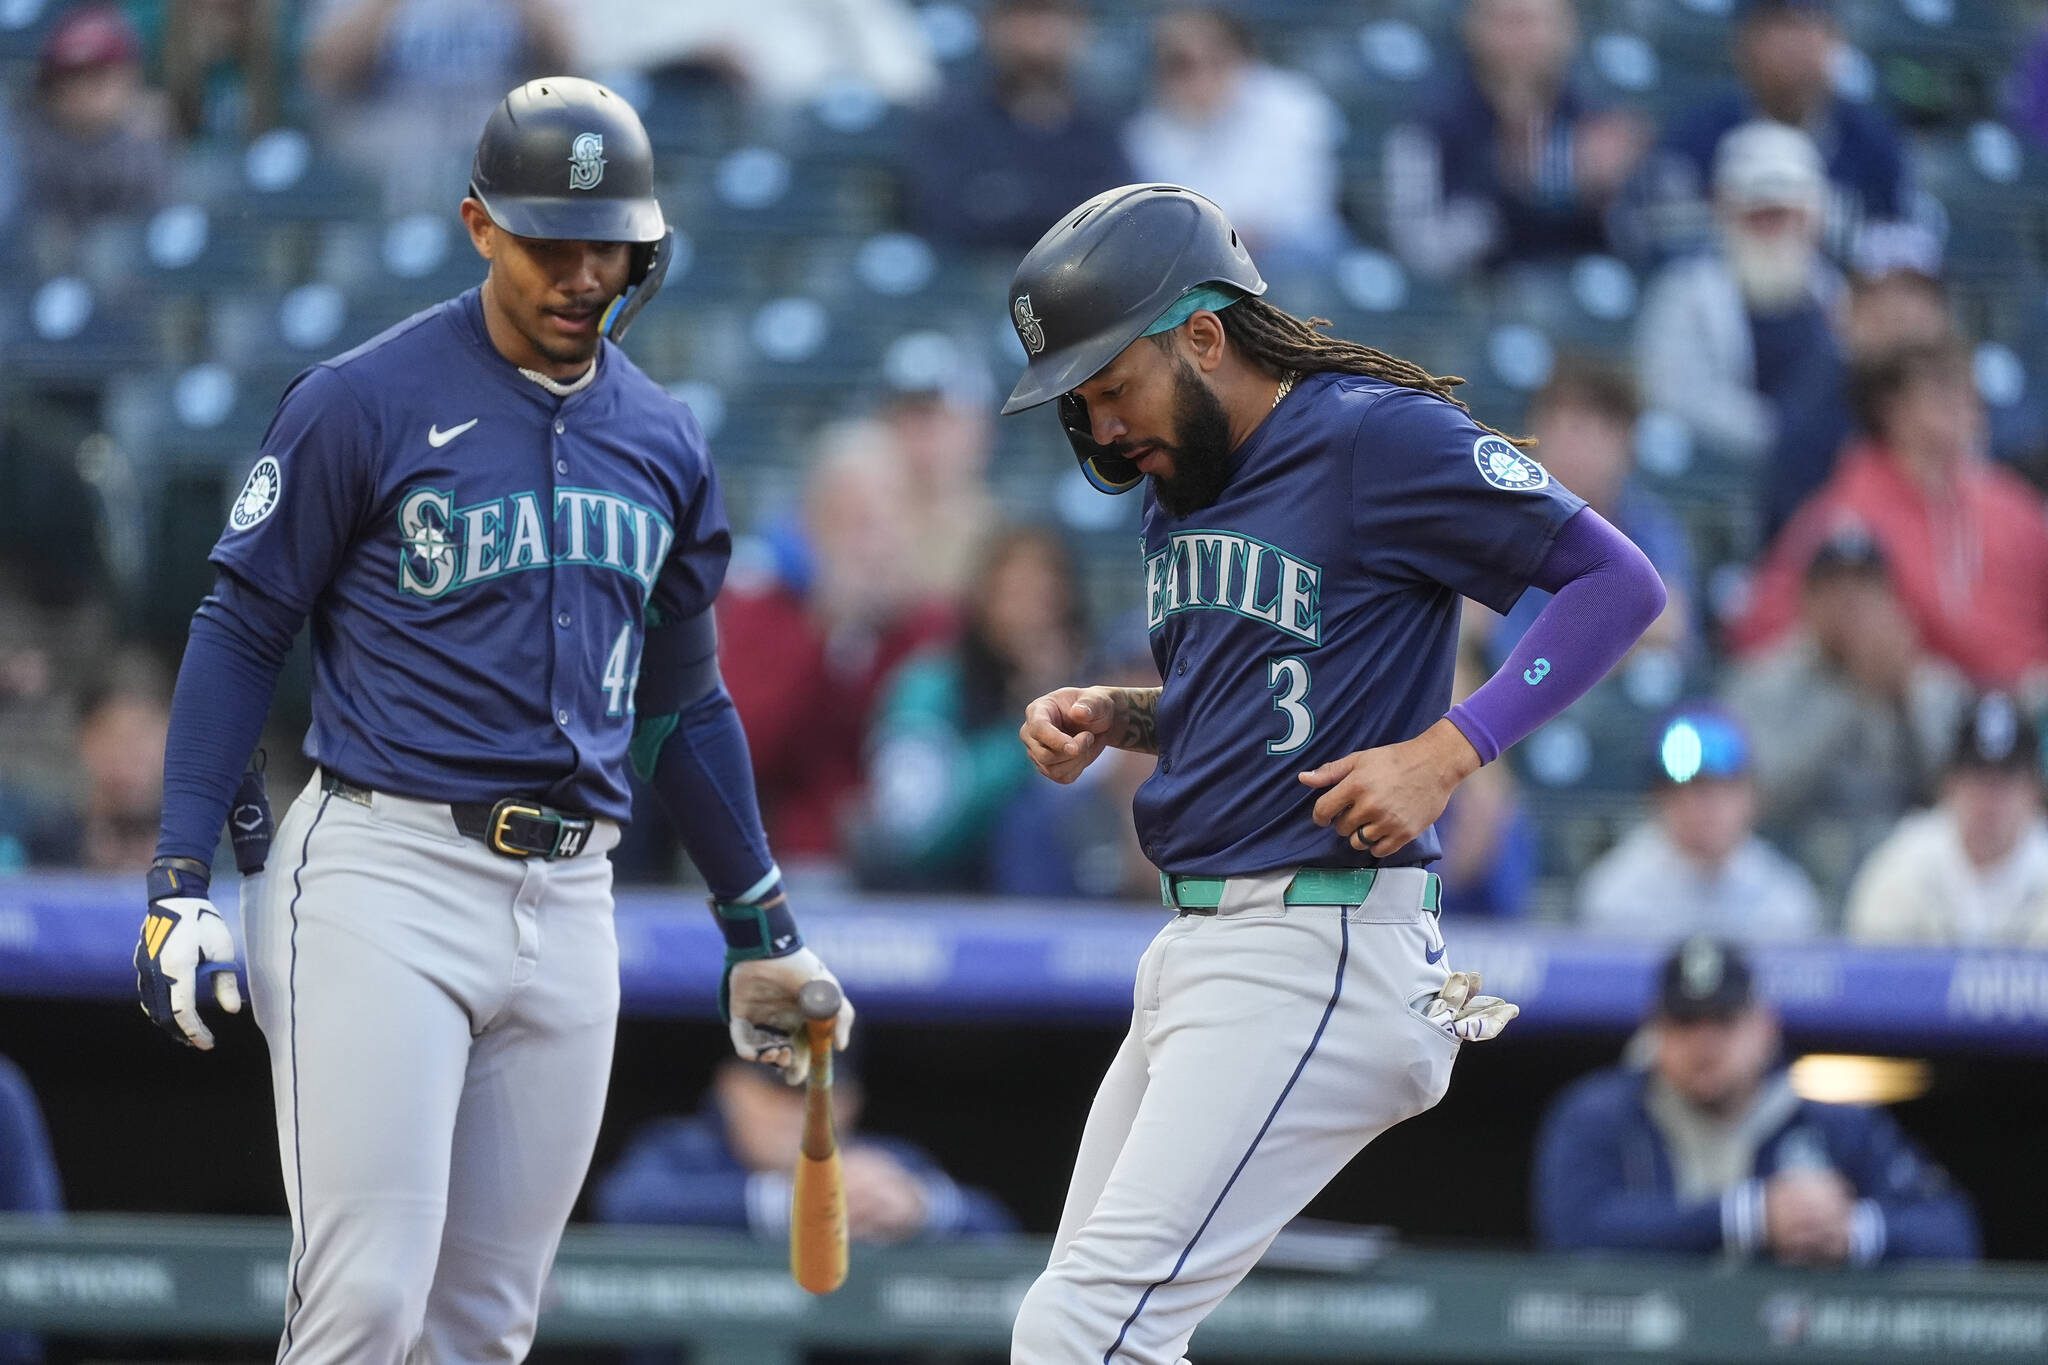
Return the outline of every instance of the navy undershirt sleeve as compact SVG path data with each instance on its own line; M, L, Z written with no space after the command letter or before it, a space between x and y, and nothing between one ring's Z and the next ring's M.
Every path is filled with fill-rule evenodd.
M157 856L177 856L210 865L241 775L261 735L284 659L305 614L262 593L225 570L194 615L172 702L164 762L164 792Z
M762 900L773 896L779 882L760 816L748 744L736 709L722 682L714 680L712 689L682 708L655 757L649 782L689 855L718 901Z

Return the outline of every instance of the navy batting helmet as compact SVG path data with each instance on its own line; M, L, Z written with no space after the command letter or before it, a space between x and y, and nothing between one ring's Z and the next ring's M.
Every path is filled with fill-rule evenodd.
M1137 338L1177 324L1198 307L1222 307L1242 296L1264 294L1267 285L1223 211L1208 198L1178 185L1155 183L1123 186L1097 194L1061 218L1024 257L1010 290L1012 320L1028 355L1027 367L1001 411L1007 415L1060 398L1061 421L1090 480L1106 492L1123 492L1141 481L1135 466L1089 441L1085 406L1070 392L1094 376Z
M653 192L652 145L638 116L626 101L599 83L577 77L553 76L534 79L512 90L493 111L476 148L469 191L499 227L521 237L634 243L627 288L606 318L606 331L616 338L658 287L666 268L670 233Z

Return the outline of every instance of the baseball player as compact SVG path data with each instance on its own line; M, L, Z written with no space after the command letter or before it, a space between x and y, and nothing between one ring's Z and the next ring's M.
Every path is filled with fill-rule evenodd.
M795 991L827 971L797 933L759 822L745 739L716 667L711 607L729 560L729 528L699 423L612 343L660 283L669 233L653 193L650 145L636 113L602 85L552 76L512 90L487 121L460 214L489 270L484 283L299 376L288 389L211 558L220 574L194 619L175 695L166 755L164 816L136 965L144 1011L179 1039L210 1048L200 995L238 1009L230 933L207 897L210 856L263 721L287 645L309 617L313 636L312 779L278 823L266 869L243 887L242 910L253 1005L271 1052L282 1166L294 1231L280 1362L517 1362L529 1350L543 1281L587 1168L605 1096L619 998L609 859L629 812L627 764L648 779L707 881L728 947L721 996L738 1053L803 1075ZM236 828L262 820L237 799Z
M1173 1365L1204 1318L1256 1262L1277 1233L1371 1138L1441 1099L1460 1043L1493 1037L1517 1011L1445 962L1433 826L1456 783L1591 687L1663 608L1663 587L1644 556L1508 438L1474 421L1443 379L1368 347L1334 339L1260 299L1266 284L1216 205L1177 185L1127 185L1092 198L1055 225L1022 261L1011 292L1011 313L1029 360L1005 413L1052 401L1089 479L1111 493L1144 483L1144 590L1161 688L1064 687L1029 704L1020 737L1044 775L1069 783L1108 746L1159 755L1135 802L1136 829L1175 912L1138 965L1132 1024L1089 1113L1050 1263L1022 1302L1012 1345L1016 1365ZM1556 595L1498 675L1448 711L1461 596L1505 612L1532 583Z

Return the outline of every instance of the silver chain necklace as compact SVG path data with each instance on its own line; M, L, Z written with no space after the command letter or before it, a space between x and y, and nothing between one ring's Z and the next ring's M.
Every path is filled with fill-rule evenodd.
M1289 394L1298 377L1298 373L1291 370L1285 373L1281 379L1274 397L1272 407L1277 408L1279 402Z

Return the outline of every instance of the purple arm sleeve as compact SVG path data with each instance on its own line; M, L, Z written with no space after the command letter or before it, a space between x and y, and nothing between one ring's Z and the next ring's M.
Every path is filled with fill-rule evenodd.
M1496 674L1448 712L1448 716L1486 763L1564 710L1606 675L1665 608L1666 590L1650 561L1635 545L1589 507L1567 520L1530 582L1554 594Z
M173 698L164 761L164 792L157 855L185 857L210 865L241 775L261 735L283 661L304 615L260 593L225 571L194 615Z

